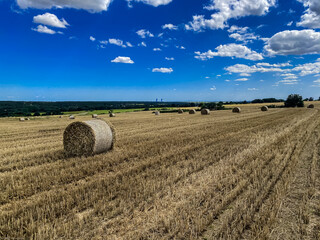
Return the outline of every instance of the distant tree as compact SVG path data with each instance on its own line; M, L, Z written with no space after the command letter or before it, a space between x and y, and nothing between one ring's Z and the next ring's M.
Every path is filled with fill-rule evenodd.
M319 96L318 101L320 101L320 97Z
M33 116L40 116L40 112L36 111L38 112L35 112Z
M304 101L309 101L309 98L305 98L305 99L302 100Z
M315 98L311 97L310 96L309 101L314 101L314 99Z
M302 96L301 96L297 94L290 94L285 102L285 107L304 107L304 102L303 104Z

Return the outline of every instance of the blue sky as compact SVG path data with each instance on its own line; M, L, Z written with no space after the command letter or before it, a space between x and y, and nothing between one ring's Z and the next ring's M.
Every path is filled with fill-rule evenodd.
M50 101L77 100L107 101L118 100L134 100L151 101L161 97L167 101L187 101L248 100L267 97L285 98L289 93L298 93L306 97L320 98L320 0L312 0L152 0L0 0L0 34L1 38L0 71L0 100L27 100Z

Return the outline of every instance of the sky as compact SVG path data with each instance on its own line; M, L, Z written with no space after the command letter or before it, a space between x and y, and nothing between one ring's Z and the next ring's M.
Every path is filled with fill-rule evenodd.
M49 101L153 101L158 98L167 101L238 101L272 97L285 98L292 93L297 93L305 97L320 98L320 0L314 0L70 0L0 0L0 100Z

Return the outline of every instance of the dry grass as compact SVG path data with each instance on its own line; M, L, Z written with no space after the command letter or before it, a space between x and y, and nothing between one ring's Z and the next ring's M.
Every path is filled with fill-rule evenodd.
M241 106L242 114L234 114L230 111L217 111L212 115L204 117L199 114L194 115L162 114L156 118L149 112L119 114L112 122L117 130L117 147L111 152L89 157L65 157L62 142L63 131L70 122L67 118L39 118L22 124L14 118L0 119L0 238L17 237L40 239L315 239L319 238L320 219L320 114L317 103L314 109L271 109L263 113L258 106ZM90 116L77 116L80 121L89 120Z

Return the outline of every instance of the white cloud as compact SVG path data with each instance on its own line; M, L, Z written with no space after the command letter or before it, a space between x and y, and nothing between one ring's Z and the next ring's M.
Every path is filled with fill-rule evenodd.
M33 17L33 22L36 23L46 25L53 27L60 28L67 28L65 27L70 25L66 22L66 20L62 18L60 21L57 16L53 14L49 13L44 13L46 14L38 15Z
M52 35L57 33L57 32L53 30L48 28L48 27L42 25L38 25L36 28L32 28L32 30L37 32L42 33L50 34Z
M285 30L287 31L280 32L271 37L267 42L265 49L267 51L272 55L294 55L315 54L320 54L320 33L313 30L291 30L293 31Z
M259 63L255 64L258 66L269 67L287 67L292 66L289 62L285 63L272 64L264 62Z
M236 81L248 81L250 79L246 78L241 78L239 79L234 80Z
M320 28L320 1L318 0L300 0L307 9L304 14L304 15L301 16L301 21L297 23L297 26L316 29L316 28Z
M262 73L269 72L283 72L290 71L290 69L283 69L279 67L264 67L255 65L251 66L250 66L243 64L236 64L225 68L225 70L229 72L230 73L238 73L244 76L247 74L251 75L250 74L258 72Z
M247 77L251 76L251 74L247 73L240 73L240 76Z
M106 11L108 8L112 0L89 0L91 1L85 0L17 0L17 4L18 4L20 8L24 9L31 8L43 9L60 8L68 8L83 9L91 12L95 12Z
M129 47L133 47L133 46L130 42L126 42L126 46Z
M117 56L119 57L117 57L113 60L111 60L111 62L116 63L121 63L132 64L134 63L133 59L132 61L130 57Z
M141 38L151 37L155 37L154 36L150 31L143 29L139 30L136 32Z
M92 36L91 35L89 39L94 42L96 39Z
M140 42L142 43L138 44L138 46L147 47L146 43L144 42Z
M183 46L178 46L177 44L176 48L184 50L187 49Z
M280 75L281 76L285 79L297 79L298 78L295 74L289 73L285 73Z
M286 79L284 80L282 80L276 83L277 84L281 83L287 85L294 85L298 84L298 80L294 79L295 80Z
M162 29L176 30L179 28L175 25L171 24L166 24L162 26Z
M227 80L224 81L229 82L231 81L227 79Z
M248 88L249 91L258 91L258 89L256 88Z
M210 89L211 91L215 91L216 89L215 85L214 87L213 85Z
M141 2L152 6L157 7L161 5L166 5L172 2L172 0L126 0L130 3L129 4L131 4L131 2L135 1L136 2Z
M170 61L174 61L175 59L172 57L165 57L166 60Z
M159 48L154 48L153 51L163 51Z
M296 67L292 69L292 71L296 71L300 72L300 75L303 76L315 74L319 74L320 72L320 58L319 58L313 63L307 63L299 65Z
M119 46L125 48L128 46L124 44L122 40L118 39L110 39L107 41L111 44Z
M255 61L257 60L261 60L263 59L262 55L252 50L245 46L239 44L235 44L231 43L233 44L222 45L218 46L215 50L217 50L214 52L210 50L206 52L202 53L199 52L195 52L196 56L194 57L200 60L207 60L217 56L224 57L229 57L242 58Z
M192 21L185 25L187 30L200 31L207 28L212 29L224 29L228 24L228 20L233 18L237 19L241 17L250 16L261 16L266 14L269 10L269 8L275 6L277 0L211 0L211 3L205 7L208 10L213 10L217 12L213 13L209 19L205 19L203 15L199 15L193 16L193 21Z
M247 42L250 41L259 39L259 37L252 33L248 33L248 27L240 27L233 25L228 29L229 34L230 33L232 33L228 36L231 38L233 38L237 41Z
M294 21L291 21L287 23L287 26L292 26L293 22Z
M108 40L103 40L99 41L101 43L99 44L107 45L109 43Z
M152 71L153 72L168 73L174 72L173 71L173 69L171 68L153 68Z

